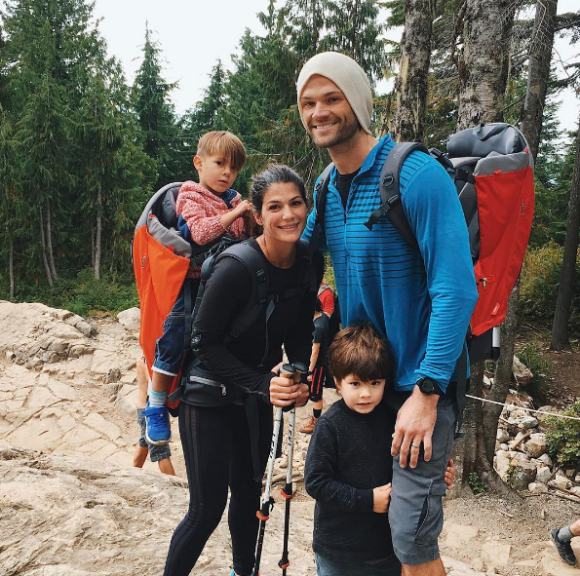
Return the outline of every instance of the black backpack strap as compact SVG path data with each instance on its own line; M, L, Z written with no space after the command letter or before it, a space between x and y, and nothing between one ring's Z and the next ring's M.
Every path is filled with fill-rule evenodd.
M184 318L185 322L184 341L184 350L190 350L192 333L194 308L192 279L186 278L184 282L183 291L184 289Z
M384 214L409 245L418 249L418 243L411 229L403 209L400 193L400 174L404 162L412 152L419 151L429 154L428 148L417 142L406 142L395 145L388 154L380 174L379 187L381 198L381 206L374 210L365 225L370 231Z
M233 258L240 262L245 266L253 280L253 291L247 308L240 313L230 330L227 340L231 341L238 338L252 327L263 309L268 306L269 285L266 270L267 263L263 255L246 242L243 242L232 247L220 257L226 257Z
M329 163L321 174L318 180L315 188L316 198L316 202L315 206L316 212L316 216L314 228L309 245L310 249L312 250L317 246L319 238L324 234L324 220L326 204L326 200L331 173L331 172L335 164Z

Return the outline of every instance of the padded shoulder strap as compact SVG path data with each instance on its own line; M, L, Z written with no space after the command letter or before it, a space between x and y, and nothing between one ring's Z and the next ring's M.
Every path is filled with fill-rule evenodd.
M417 142L406 142L395 145L389 153L381 171L379 185L381 197L381 206L373 211L365 225L370 231L382 216L386 215L395 228L411 246L418 248L416 239L410 227L402 206L400 194L400 175L403 164L410 154L416 150L429 154L428 148Z
M315 187L316 199L316 218L313 232L310 241L309 246L311 250L317 245L320 237L324 232L324 219L326 204L326 199L328 191L328 187L330 180L330 176L334 163L329 163L321 174Z
M267 304L269 287L266 269L267 262L262 254L256 250L247 242L243 242L231 247L221 254L220 258L233 258L240 262L245 266L253 280L253 284L252 295L248 304L240 313L234 322L229 334L228 340L234 340L238 338L253 326L263 307Z

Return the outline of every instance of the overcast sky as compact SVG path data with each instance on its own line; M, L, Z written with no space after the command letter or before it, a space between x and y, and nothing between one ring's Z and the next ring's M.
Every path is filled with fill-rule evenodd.
M133 82L137 68L141 63L146 21L154 33L153 37L162 49L165 80L179 83L179 88L170 94L178 112L182 113L202 98L204 89L208 87L210 71L220 58L225 66L231 68L231 55L237 51L240 40L246 28L250 28L253 32L261 32L262 28L257 17L258 12L267 10L269 0L95 0L95 16L101 19L100 30L108 45L109 54L114 55L122 62L129 83ZM565 103L559 115L563 126L572 129L578 118L578 101L571 92L563 96ZM580 46L573 49L564 41L559 41L556 48L563 61L569 60L580 51ZM559 0L559 12L577 11L579 0ZM391 31L389 36L396 39L396 31ZM558 71L562 75L562 66Z

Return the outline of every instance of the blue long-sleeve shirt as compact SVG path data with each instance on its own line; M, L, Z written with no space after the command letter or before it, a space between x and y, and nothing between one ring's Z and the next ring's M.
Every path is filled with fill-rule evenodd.
M364 225L371 213L380 205L379 176L388 153L395 144L388 135L378 142L368 155L351 185L345 211L339 193L333 184L337 170L333 168L327 195L324 220L325 230L324 239L333 263L343 325L347 326L359 321L369 321L389 339L395 360L395 388L400 391L410 391L421 377L431 377L444 391L455 376L454 369L463 347L470 318L477 299L477 293L469 246L467 227L454 185L444 170L435 160L420 152L413 152L403 165L400 182L403 209L419 245L420 253L406 242L385 216L370 231ZM316 215L314 209L309 216L303 237L308 240L312 234Z

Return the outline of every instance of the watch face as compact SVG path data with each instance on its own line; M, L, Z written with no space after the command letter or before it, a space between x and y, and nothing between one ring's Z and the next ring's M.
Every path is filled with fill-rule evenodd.
M423 392L428 394L433 393L435 389L435 385L433 381L429 379L424 379L421 383L420 387Z

